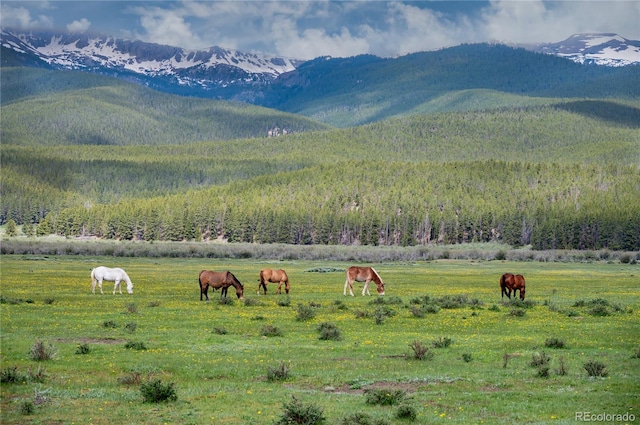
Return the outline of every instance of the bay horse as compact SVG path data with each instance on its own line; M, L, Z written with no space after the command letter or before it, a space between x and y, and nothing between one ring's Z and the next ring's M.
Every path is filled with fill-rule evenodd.
M267 290L267 283L278 283L278 287L276 293L277 294L281 294L281 289L284 283L286 293L289 294L290 286L289 279L286 272L282 269L274 270L267 268L260 271L260 275L258 289L257 293L260 295L260 288L262 287L266 296Z
M344 287L344 296L346 296L347 287L349 287L350 295L354 297L353 288L353 283L356 281L361 282L365 282L362 292L362 295L370 295L368 287L371 281L375 282L377 286L377 291L380 296L385 295L384 283L375 269L371 267L350 266L346 272L346 279Z
M516 295L516 291L520 290L520 299L523 300L525 299L525 278L519 274L506 273L501 276L500 280L500 284L502 296L503 299L505 294L506 294L508 298L511 298L511 291L513 291L514 299Z
M199 275L200 296L201 302L203 299L203 295L205 296L207 301L209 300L208 293L209 286L215 290L221 289L221 298L226 298L228 289L231 285L235 287L237 296L240 300L244 299L243 293L244 289L242 285L233 273L228 271L218 272L206 270L202 270Z
M121 281L125 281L127 285L126 289L129 294L133 294L133 285L127 273L122 268L108 268L103 266L99 266L91 270L91 274L92 284L91 288L94 295L96 284L98 284L101 294L103 294L102 285L103 281L114 281L114 287L113 294L115 295L117 288L122 295Z

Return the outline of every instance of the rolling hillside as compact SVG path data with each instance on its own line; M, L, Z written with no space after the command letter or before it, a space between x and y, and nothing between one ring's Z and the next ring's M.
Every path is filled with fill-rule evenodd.
M237 102L218 101L169 95L109 77L71 71L54 71L26 68L2 68L2 130L0 135L3 144L36 145L42 144L53 145L133 145L178 144L209 140L224 140L252 137L265 137L271 131L299 132L326 129L328 126L303 117Z

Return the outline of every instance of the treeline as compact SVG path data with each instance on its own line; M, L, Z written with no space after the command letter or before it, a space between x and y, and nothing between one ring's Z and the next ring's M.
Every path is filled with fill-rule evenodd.
M108 239L158 241L175 241L223 238L231 242L342 245L393 245L404 246L497 241L515 246L531 244L534 249L589 249L640 250L640 173L636 166L564 165L515 163L492 161L461 163L351 161L336 165L321 165L293 172L261 177L179 195L101 205L74 207L47 215L37 228L37 235L54 233L70 237L90 235Z

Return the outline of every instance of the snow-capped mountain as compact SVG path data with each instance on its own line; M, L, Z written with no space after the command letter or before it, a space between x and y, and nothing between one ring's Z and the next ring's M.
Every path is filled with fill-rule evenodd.
M564 57L579 63L591 63L599 65L612 66L624 66L632 64L640 64L640 41L636 40L629 40L613 33L600 33L598 34L576 34L561 42L545 44L541 44L528 48L535 51Z
M289 58L242 52L215 46L205 50L187 50L181 48L101 35L52 33L46 32L17 33L2 30L0 41L1 46L18 54L42 61L52 68L82 70L110 74L118 73L121 78L122 73L137 76L147 82L153 80L202 89L213 89L233 85L238 86L268 83L276 78L280 74L294 70L299 61Z

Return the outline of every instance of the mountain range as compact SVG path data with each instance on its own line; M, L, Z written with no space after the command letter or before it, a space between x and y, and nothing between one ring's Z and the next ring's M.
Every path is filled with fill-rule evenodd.
M496 107L535 103L539 97L576 97L636 99L640 97L640 41L627 40L615 34L580 34L558 43L529 46L510 46L503 44L471 44L391 58L363 55L346 58L321 57L308 61L244 52L216 47L198 51L99 35L43 32L21 33L2 30L0 42L2 67L26 66L58 70L75 70L110 76L136 83L167 93L215 99L240 101L302 115L338 127L345 127L413 113L468 110L486 107L487 101Z

